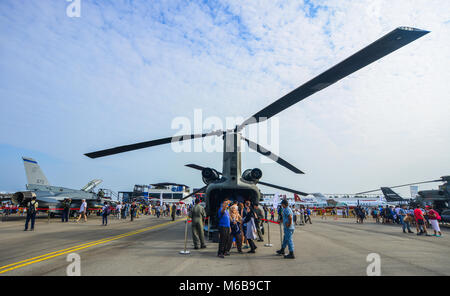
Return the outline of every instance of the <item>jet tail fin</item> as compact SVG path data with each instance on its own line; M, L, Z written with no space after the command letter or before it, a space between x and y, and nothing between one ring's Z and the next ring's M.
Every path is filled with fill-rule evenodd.
M50 185L46 177L42 171L36 160L26 157L22 157L24 163L25 171L27 179L27 184L44 185Z
M406 199L404 199L395 192L390 188L388 187L381 187L381 190L383 194L384 195L387 202L403 201Z
M98 179L95 179L91 181L81 189L82 191L89 192L92 190L101 183L102 183L102 180Z

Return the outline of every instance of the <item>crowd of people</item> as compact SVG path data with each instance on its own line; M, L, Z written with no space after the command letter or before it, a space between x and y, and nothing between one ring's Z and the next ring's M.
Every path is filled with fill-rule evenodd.
M111 215L119 220L127 220L129 216L131 222L132 221L142 215L152 215L158 217L156 218L171 216L173 221L178 216L186 216L192 208L192 205L177 203L170 204L166 203L160 204L161 203L151 204L139 203L135 200L128 202L119 202L114 208L109 202L105 201L99 213L102 218L102 226L108 226L108 217ZM77 218L73 221L79 223L83 219L85 223L90 213L88 205L85 199L82 200L79 208L74 211L71 210L72 202L71 198L66 198L61 203L61 222L66 223L71 215L76 213ZM38 202L34 196L21 211L26 211L26 219L24 231L27 231L30 223L31 222L30 230L33 231L35 226L35 221L38 210Z
M414 233L411 229L411 227L415 226L417 235L431 236L428 232L428 229L432 228L434 233L432 236L441 237L442 235L439 224L441 218L438 212L431 206L422 207L419 205L414 206L400 205L395 206L375 207L366 208L359 206L355 207L353 211L356 218L356 222L362 225L368 217L372 217L375 221L375 223L384 224L397 224L402 226L403 233Z
M274 209L270 209L265 205L262 207L247 200L244 203L225 199L222 203L217 213L219 237L219 243L217 256L221 258L225 258L225 256L230 256L230 252L233 247L237 248L237 253L242 254L244 248L251 249L246 252L252 254L256 253L257 246L255 242L264 242L264 221L267 221L267 217L270 212L272 222L275 214ZM295 221L297 216L289 205L287 200L283 200L278 210L278 223L282 223L284 231L282 246L280 250L276 251L277 254L282 255L287 259L295 259L294 250L293 235L295 228ZM284 253L287 246L289 254Z

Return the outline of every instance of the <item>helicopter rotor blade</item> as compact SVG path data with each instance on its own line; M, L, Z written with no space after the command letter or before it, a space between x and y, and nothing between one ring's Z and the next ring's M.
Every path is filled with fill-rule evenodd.
M193 192L185 197L181 199L180 200L180 201L188 198L198 193L201 193L205 191L207 187L208 186L205 186Z
M307 193L303 192L288 188L277 185L272 184L264 182L259 181L257 184L258 184L274 188L289 192L304 196L310 195Z
M200 171L207 167L204 167L199 165L193 164L186 164L185 166L198 170L200 170ZM222 173L214 169L219 175L222 175Z
M159 145L167 144L172 142L183 141L193 139L201 138L209 136L218 136L223 134L223 131L219 130L220 131L213 131L208 133L198 134L194 134L178 136L170 137L154 140L128 145L120 146L112 148L94 152L86 153L85 156L92 158L97 158L117 154L130 151L146 148Z
M304 172L303 172L294 166L275 154L256 143L242 136L242 139L246 141L249 147L250 148L267 157L271 159L279 164L295 173L300 174L304 174Z
M442 182L442 179L437 179L439 180L433 180L421 182L418 182L406 184L394 186L391 187L385 186L392 189L402 187L413 185L423 184L428 183L438 182ZM363 194L380 191L382 189L380 188L378 189L373 190L357 193L355 195Z
M396 50L423 36L430 32L424 30L406 27L399 27L364 48L346 59L287 94L255 114L240 125L237 130L242 130L246 125L259 122L264 121L317 92L335 83L345 77L353 73Z

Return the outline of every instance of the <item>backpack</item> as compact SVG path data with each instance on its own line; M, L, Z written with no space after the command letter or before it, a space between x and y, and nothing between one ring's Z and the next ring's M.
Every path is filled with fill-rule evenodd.
M27 209L27 213L34 214L36 211L35 206L36 202L33 203L33 201L30 201L28 206Z

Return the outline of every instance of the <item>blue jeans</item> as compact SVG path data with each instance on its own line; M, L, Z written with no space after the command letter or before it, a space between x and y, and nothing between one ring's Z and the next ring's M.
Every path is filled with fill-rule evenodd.
M26 231L28 229L28 225L31 219L31 229L35 229L34 228L36 213L32 213L34 214L27 214L25 228Z
M294 248L293 237L294 229L290 229L284 228L284 234L283 241L281 249L285 249L287 245L288 246L289 252L294 252Z
M406 229L407 228L410 233L411 231L409 222L405 222L404 220L404 216L399 216L400 218L400 223L402 224L402 228L404 232Z
M108 216L109 215L102 215L102 225L105 224L103 225L107 225L108 219L107 220Z
M68 222L69 210L70 209L64 209L62 213L62 222Z

